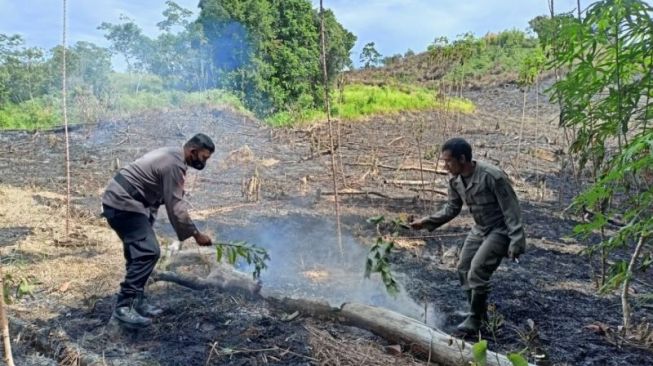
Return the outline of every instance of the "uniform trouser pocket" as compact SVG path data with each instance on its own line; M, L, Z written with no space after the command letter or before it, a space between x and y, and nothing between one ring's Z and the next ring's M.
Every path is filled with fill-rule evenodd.
M124 281L121 284L120 292L118 298L118 306L126 306L139 294L143 292L145 285L155 266L160 256L160 247L148 217L141 214L117 210L107 217L109 224L116 232L123 242L123 252L126 263L126 273Z

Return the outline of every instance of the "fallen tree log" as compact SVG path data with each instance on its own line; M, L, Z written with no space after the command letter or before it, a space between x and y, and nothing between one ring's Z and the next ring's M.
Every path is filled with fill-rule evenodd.
M251 275L235 270L233 266L216 261L215 252L213 248L195 248L194 250L182 249L182 242L175 241L163 251L161 261L161 270L155 270L150 277L153 282L162 281L170 282L196 290L200 290L212 288L222 291L239 293L249 297L258 297L261 289L261 281L253 279ZM183 274L178 271L181 267L193 268L205 267L208 274L204 277L188 274Z
M346 303L341 307L339 315L348 323L357 327L368 330L377 335L386 339L406 346L413 352L438 364L455 366L470 364L474 359L472 353L472 344L468 343L463 340L455 338L437 329L432 328L416 320L390 310L363 304L353 303ZM511 366L512 364L506 356L487 350L487 366Z
M151 276L152 281L162 281L171 282L194 290L215 289L227 292L233 292L242 294L248 297L258 297L261 289L261 285L259 281L255 281L244 275L239 275L234 271L224 271L212 270L210 275L204 278L179 274L171 271L154 271Z
M281 299L271 298L266 298L271 304L288 312L297 311L305 315L322 319L328 319L341 322L367 330L389 341L403 345L412 352L422 358L431 360L439 364L451 366L467 365L474 360L472 353L472 344L454 337L414 319L387 309L358 303L345 303L339 308L331 307L326 302L285 298ZM511 366L512 364L506 356L488 350L486 355L487 359L486 366Z

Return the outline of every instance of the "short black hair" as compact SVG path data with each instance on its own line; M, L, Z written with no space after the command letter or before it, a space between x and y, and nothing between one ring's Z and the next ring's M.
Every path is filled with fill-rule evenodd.
M442 147L441 152L449 151L455 159L460 159L461 156L465 156L467 162L472 162L472 150L471 146L467 141L462 138L456 138L452 138L446 141Z
M200 133L195 135L184 144L184 148L206 149L212 153L215 151L215 147L211 139L207 135Z

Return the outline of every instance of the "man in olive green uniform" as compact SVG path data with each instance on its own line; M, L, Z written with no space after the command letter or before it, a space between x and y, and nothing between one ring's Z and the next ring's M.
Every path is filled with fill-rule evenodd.
M525 251L525 236L518 199L506 174L498 167L472 159L472 148L463 138L452 138L443 145L441 158L452 177L449 181L448 199L444 207L438 213L411 222L410 226L415 229L425 228L431 231L451 220L459 214L464 202L468 207L475 223L464 242L457 268L462 287L466 291L470 305L470 315L458 327L459 331L470 334L477 333L486 317L487 297L490 290L490 277L500 264L503 257L508 257L514 260Z

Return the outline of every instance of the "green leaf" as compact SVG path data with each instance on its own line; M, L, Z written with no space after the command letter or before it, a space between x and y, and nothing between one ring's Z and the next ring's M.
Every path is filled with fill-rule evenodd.
M237 255L237 251L233 248L229 248L228 251L228 263L233 265L234 264L236 263Z
M383 222L385 219L383 215L377 215L379 216L374 216L367 219L367 222L372 224L377 225Z
M20 298L26 295L32 295L33 291L33 286L28 280L24 279L22 279L18 287L16 292L17 294L17 298Z
M234 265L240 257L243 259L249 264L254 264L254 269L252 273L254 279L259 278L261 271L267 268L266 261L270 260L270 257L267 251L263 248L252 245L244 241L231 241L233 242L221 243L216 243L216 255L218 262L225 255L228 263Z
M473 357L478 366L485 366L487 362L486 358L487 356L487 340L481 340L473 345L472 347L472 351Z
M528 366L528 362L527 361L521 354L517 353L508 353L507 357L513 366Z
M11 289L11 284L5 281L3 284L3 293L4 299L6 304L12 304L13 302L10 295Z
M222 261L223 251L223 245L219 244L217 245L216 246L216 260L218 263Z

